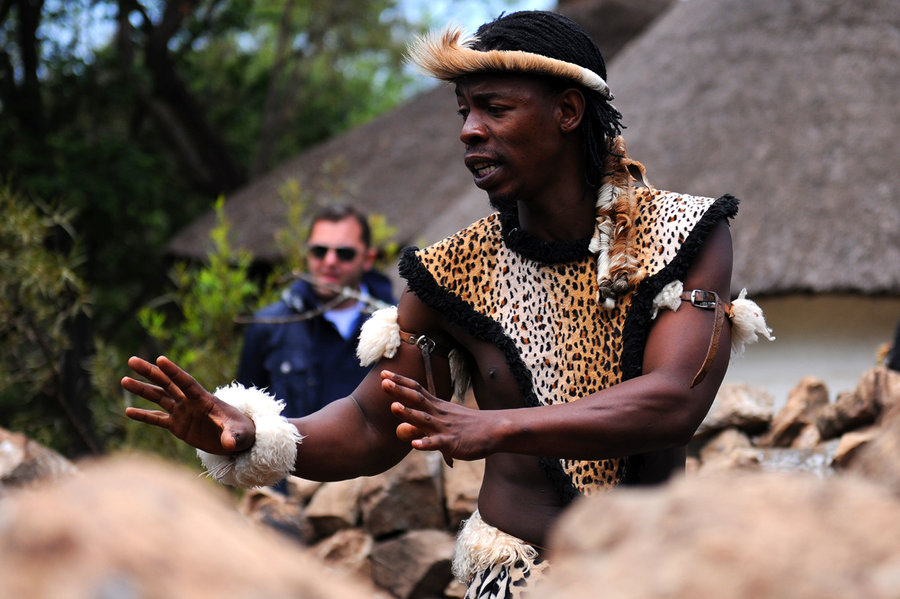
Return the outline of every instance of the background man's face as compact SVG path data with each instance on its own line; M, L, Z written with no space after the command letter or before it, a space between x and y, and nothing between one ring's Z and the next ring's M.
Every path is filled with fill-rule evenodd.
M350 217L337 221L318 221L313 226L307 243L308 251L307 259L309 272L316 284L316 292L319 297L326 300L338 295L335 291L325 286L358 288L363 274L372 267L375 257L375 249L366 248L361 238L362 228L355 218Z

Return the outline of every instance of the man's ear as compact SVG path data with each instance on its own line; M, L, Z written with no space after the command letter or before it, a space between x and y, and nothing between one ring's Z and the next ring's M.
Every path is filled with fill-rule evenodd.
M557 104L560 130L564 133L570 133L576 130L580 124L584 114L586 102L584 96L581 91L576 88L568 88L559 94Z
M367 271L371 269L374 265L378 255L378 251L375 247L370 247L365 251L365 255L364 270Z

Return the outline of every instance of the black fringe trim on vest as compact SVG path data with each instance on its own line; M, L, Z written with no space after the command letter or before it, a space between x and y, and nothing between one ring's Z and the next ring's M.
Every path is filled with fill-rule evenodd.
M504 242L508 248L525 258L543 264L558 264L578 260L590 255L589 245L590 237L569 241L557 241L549 242L538 238L532 234L520 228L517 209L500 212L501 231Z
M514 343L504 332L500 324L475 310L473 306L442 288L427 269L415 256L416 247L408 247L403 250L398 265L399 274L405 279L410 290L427 305L445 315L452 323L461 327L478 339L496 346L503 354L516 381L526 407L536 407L541 405L534 392L531 374L522 360ZM555 488L560 498L567 504L580 495L557 459L541 457L539 462L542 469Z

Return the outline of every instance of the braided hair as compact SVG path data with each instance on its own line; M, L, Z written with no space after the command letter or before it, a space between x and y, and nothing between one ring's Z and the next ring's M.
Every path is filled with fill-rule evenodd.
M573 21L557 13L542 11L521 11L499 16L496 20L481 25L476 34L477 41L472 47L478 51L501 50L517 50L529 52L572 63L589 69L606 79L606 65L598 47L582 27ZM614 106L597 92L581 86L586 102L585 114L582 121L587 184L594 189L600 188L602 179L610 173L605 172L607 154L614 152L614 143L624 127L621 122L622 116ZM570 80L558 82L568 88L573 84Z

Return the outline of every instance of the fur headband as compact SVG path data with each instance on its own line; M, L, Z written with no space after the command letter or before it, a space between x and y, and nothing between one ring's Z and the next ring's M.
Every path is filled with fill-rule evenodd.
M478 39L472 36L464 36L462 28L451 26L440 32L434 31L412 42L408 50L408 61L427 74L442 80L449 81L467 74L482 72L529 72L569 79L599 93L607 100L613 100L609 87L603 78L593 71L572 63L525 51L503 50L478 51L471 47Z

